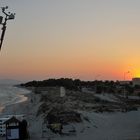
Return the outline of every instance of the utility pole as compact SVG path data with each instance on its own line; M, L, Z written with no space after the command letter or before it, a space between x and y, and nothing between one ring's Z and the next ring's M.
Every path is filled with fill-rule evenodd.
M7 12L6 13L6 9L8 9L8 6L4 7L1 7L2 11L2 12L5 16L4 22L3 23L3 18L4 17L0 16L0 23L2 26L2 30L1 28L2 31L0 41L0 50L1 50L3 42L6 29L7 26L6 25L8 20L12 20L15 19L15 13Z
M95 82L94 89L94 93L96 94L97 93L97 89L98 83L97 84L98 80L98 76L99 77L101 76L99 74L95 76L94 81Z

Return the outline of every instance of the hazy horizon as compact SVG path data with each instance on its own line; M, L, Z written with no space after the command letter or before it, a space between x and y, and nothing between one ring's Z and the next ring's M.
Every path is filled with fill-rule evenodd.
M9 21L8 23L0 58L0 78L3 79L7 78L14 79L29 80L33 79L36 80L41 79L65 77L86 80L124 80L124 74L126 80L131 78L140 76L140 58L139 54L140 50L140 7L139 9L140 1L136 0L105 0L71 0L67 1L63 0L26 0L22 1L16 0L2 0L0 3L0 7L8 5L9 7L9 11L17 13L14 21ZM130 74L126 72L130 70ZM3 15L1 11L0 15Z

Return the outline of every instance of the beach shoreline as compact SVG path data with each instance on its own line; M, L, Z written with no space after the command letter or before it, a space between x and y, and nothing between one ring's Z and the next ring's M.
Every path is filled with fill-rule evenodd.
M31 97L30 93L31 95L31 92L27 94L23 94L19 95L19 98L15 100L18 100L14 103L8 104L3 107L1 107L0 114L0 116L11 114L13 114L13 115L19 112L19 111L22 112L21 110L24 110L20 107L23 106L24 106L28 104Z
M28 100L28 98L29 96L27 95L31 93L31 91L25 88L19 87L20 86L8 85L4 85L4 87L1 91L1 98L2 102L0 102L0 114L2 113L4 109L12 105L24 102L27 100ZM7 87L7 91L5 90ZM3 97L3 101L2 99Z

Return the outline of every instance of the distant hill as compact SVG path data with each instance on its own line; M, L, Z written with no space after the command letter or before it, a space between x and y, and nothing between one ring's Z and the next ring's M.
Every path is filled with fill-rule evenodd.
M0 79L0 85L4 85L2 84L7 85L16 85L22 83L24 81L21 81L13 79Z

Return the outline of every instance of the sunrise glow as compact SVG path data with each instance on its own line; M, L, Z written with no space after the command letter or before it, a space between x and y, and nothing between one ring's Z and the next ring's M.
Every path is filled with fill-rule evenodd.
M121 0L114 1L108 0L107 1L101 0L100 2L97 0L89 1L91 0L76 0L78 1L71 0L67 3L65 0L53 1L44 0L39 1L35 0L27 0L21 1L16 0L12 1L1 1L2 6L7 4L13 11L17 13L15 21L8 22L8 27L2 50L0 57L0 77L3 78L32 79L42 79L58 77L66 77L79 78L85 80L94 80L97 75L101 75L98 79L107 80L105 79L114 80L123 80L124 74L128 70L132 73L126 75L126 79L132 79L132 77L140 77L140 54L139 56L140 48L140 22L139 13L140 15L139 1Z

